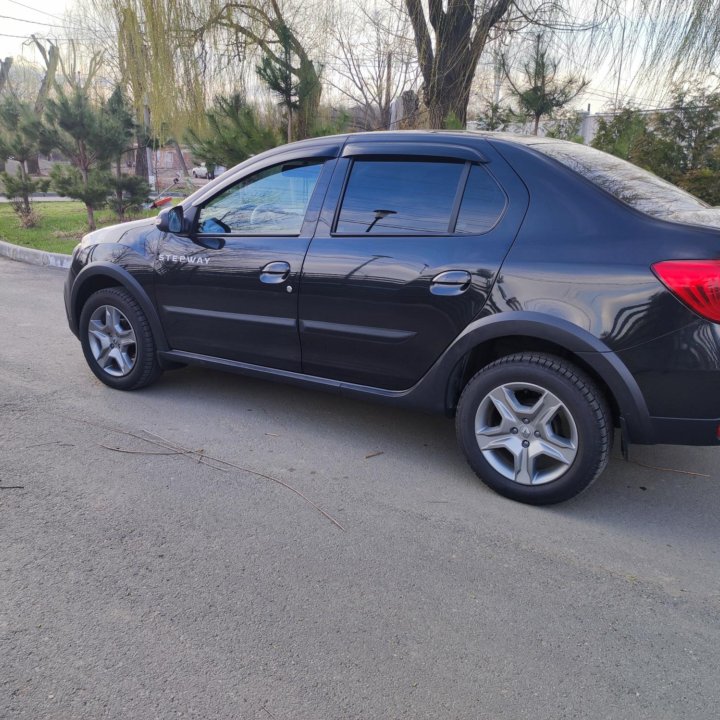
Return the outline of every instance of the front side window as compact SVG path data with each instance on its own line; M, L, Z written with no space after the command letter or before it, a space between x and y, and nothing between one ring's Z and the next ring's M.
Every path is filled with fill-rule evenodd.
M263 170L230 187L207 203L199 212L198 233L205 234L264 235L300 235L307 207L322 167L323 160L286 162Z
M439 234L448 232L459 182L464 172L465 163L445 161L357 159L352 165L336 227L336 234L415 235Z

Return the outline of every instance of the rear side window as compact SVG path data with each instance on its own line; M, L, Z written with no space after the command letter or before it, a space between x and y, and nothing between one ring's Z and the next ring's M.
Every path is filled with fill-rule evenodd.
M448 232L459 182L464 173L466 163L446 161L359 159L353 163L338 218L336 232L342 234L403 235L443 234Z
M455 232L467 234L479 234L487 232L494 227L505 209L506 199L503 192L484 167L477 165L472 165L464 192L456 225Z

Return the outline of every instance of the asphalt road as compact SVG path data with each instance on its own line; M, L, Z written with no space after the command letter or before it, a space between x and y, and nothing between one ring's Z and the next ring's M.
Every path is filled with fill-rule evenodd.
M67 330L61 298L64 272L0 260L0 485L23 488L0 490L0 717L38 720L192 718L267 720L405 719L559 720L563 718L716 719L720 716L720 449L633 448L632 459L653 468L614 459L601 479L579 499L550 509L529 508L500 498L479 484L458 452L451 421L194 368L168 373L154 386L138 393L113 392L98 382L85 366L78 341ZM220 470L157 444L157 435L181 446L276 478L294 487L343 526L343 531L289 488L225 464Z

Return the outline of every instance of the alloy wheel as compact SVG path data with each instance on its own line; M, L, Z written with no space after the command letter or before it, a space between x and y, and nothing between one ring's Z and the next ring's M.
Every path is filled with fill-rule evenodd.
M132 326L125 315L117 308L111 305L101 305L91 315L88 325L88 338L91 351L99 367L108 374L114 377L122 377L128 375L134 368L137 356L137 346L135 333Z
M498 386L486 395L480 403L475 418L475 436L483 456L493 469L509 480L522 485L541 485L558 479L571 467L578 453L578 433L575 421L567 407L555 394L538 385L522 382L514 382Z

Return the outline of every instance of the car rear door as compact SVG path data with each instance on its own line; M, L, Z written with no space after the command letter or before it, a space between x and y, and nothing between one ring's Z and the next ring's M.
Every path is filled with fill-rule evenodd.
M303 372L319 376L393 390L411 388L460 332L481 312L502 261L518 230L527 205L527 192L518 177L486 142L474 138L472 146L448 143L348 141L338 162L315 235L304 261L299 309Z

